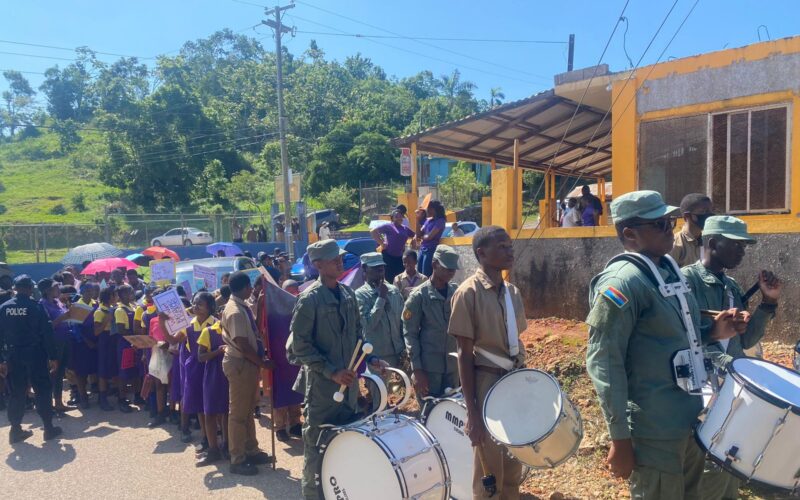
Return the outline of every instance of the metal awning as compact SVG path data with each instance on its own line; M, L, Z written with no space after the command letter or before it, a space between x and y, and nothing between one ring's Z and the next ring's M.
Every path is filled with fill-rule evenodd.
M417 143L417 152L481 163L490 163L493 159L499 165L513 165L515 138L520 142L519 165L524 168L542 171L551 168L558 175L580 175L599 176L609 173L611 169L611 115L604 119L605 111L581 105L576 114L577 103L556 95L552 89L528 98L505 104L487 111L431 128L417 134L393 139L392 144L398 147L408 147L413 143Z

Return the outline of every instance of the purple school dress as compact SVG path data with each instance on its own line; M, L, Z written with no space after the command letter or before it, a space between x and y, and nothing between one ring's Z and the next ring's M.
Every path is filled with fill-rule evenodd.
M140 369L136 359L141 357L137 352L134 352L134 364L131 368L123 369L123 353L125 349L132 348L131 344L120 335L118 335L117 350L117 356L119 364L119 371L118 375L121 380L128 381L134 380L140 376ZM131 331L133 331L133 319L135 314L134 310L125 307L119 306L121 308L125 311Z
M181 342L178 346L176 354L171 348L170 351L173 355L173 362L171 366L169 377L169 398L171 403L180 403L182 396L182 376L183 370L182 366L183 352L185 349L185 343Z
M223 356L218 356L204 363L205 367L203 378L203 413L207 415L222 414L227 414L229 410L229 385L227 377L223 373L222 364ZM216 323L212 326L204 329L198 342L211 352L217 351L224 343L221 333L220 323Z
M87 303L81 299L81 304L93 306L93 310L81 324L74 324L75 334L72 339L72 349L69 367L73 371L80 377L84 377L97 373L98 356L96 346L97 339L94 334L94 312L97 308L96 303ZM90 347L89 343L90 343L96 347Z
M186 330L186 341L181 343L182 353L181 365L183 370L182 375L182 387L181 410L185 414L203 413L203 377L205 365L199 361L197 356L198 350L198 346L197 341L204 327L211 323L208 319L205 324L200 325L195 318L192 323Z
M98 365L97 374L99 378L110 379L117 376L119 371L119 363L117 357L117 346L119 335L110 335L110 325L106 330L102 331L97 337L97 355ZM102 311L106 314L113 314L110 308L101 305L95 313Z

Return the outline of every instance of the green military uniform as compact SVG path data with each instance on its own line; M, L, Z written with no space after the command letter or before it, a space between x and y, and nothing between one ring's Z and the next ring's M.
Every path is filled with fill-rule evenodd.
M458 350L456 339L447 333L451 310L452 297L458 286L451 281L447 286L447 296L443 297L430 280L413 290L405 304L403 315L403 333L410 358L412 370L422 370L427 374L429 385L429 396L442 397L446 388L457 388L459 384L457 357L450 355Z
M337 370L346 369L358 341L362 336L362 327L355 293L347 285L339 284L335 290L328 289L320 280L301 293L295 306L290 327L292 338L290 359L303 365L303 369L297 380L302 379L305 387L303 437L304 445L304 465L302 481L303 496L308 499L320 498L318 479L322 458L317 447L321 424L344 425L354 420L357 412L358 382L354 382L345 392L345 400L341 403L334 402L333 396L340 386L330 378ZM326 240L309 245L309 256L312 260L336 258L340 251L333 240Z
M746 311L747 305L742 299L743 293L737 282L723 272L717 275L704 266L701 261L681 269L687 279L700 309L721 310L734 308ZM734 359L745 357L745 350L756 346L763 336L767 325L775 317L775 306L765 304L758 307L752 315L745 333L729 339L726 346L719 342L708 345L708 352L718 367L724 367ZM737 499L740 481L711 461L706 461L702 482L702 499L707 500ZM757 241L747 233L746 225L743 221L729 216L713 216L706 221L708 232L703 231L706 238L717 234L730 239L736 239L752 243ZM712 324L711 318L703 318L703 329L711 330Z
M691 429L702 407L702 399L680 390L673 378L672 356L675 352L689 348L679 300L675 296L663 297L644 271L628 261L618 261L611 264L592 281L590 296L591 309L586 321L591 328L587 355L587 370L598 394L611 439L632 439L636 464L630 480L632 498L672 500L686 498L699 498L699 485L703 467L703 455L691 436ZM618 224L631 218L656 219L672 213L678 208L665 205L659 194L651 191L642 191L619 196L611 206L613 220ZM657 269L666 283L679 282L679 277L663 258ZM692 319L698 332L701 318L699 308L692 295L686 295Z
M386 283L388 290L386 299L380 297L378 290L372 287L368 282L355 291L364 327L365 340L373 345L373 353L394 368L399 368L400 358L405 349L402 330L401 317L404 302L400 291L393 285ZM374 252L361 255L362 264L369 266L386 266L380 253Z

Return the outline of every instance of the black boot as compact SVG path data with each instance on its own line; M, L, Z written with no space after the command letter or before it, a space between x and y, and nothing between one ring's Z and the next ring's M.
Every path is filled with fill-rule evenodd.
M52 426L52 424L44 428L44 440L47 441L54 439L62 434L62 429L57 426Z
M71 406L75 406L79 403L80 399L78 391L77 386L71 386L70 389L70 397L68 401L67 400L67 405Z
M12 426L9 433L9 443L13 445L13 444L21 442L27 439L33 435L33 432L29 430L24 430L19 426Z

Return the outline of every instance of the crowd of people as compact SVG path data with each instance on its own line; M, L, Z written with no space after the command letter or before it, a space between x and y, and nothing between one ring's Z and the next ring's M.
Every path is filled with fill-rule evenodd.
M130 412L135 405L150 409L150 428L175 423L184 442L191 442L193 424L203 430L197 465L205 466L228 457L232 474L257 474L257 467L275 459L259 449L253 420L263 370L272 370L272 390L293 392L286 404L275 405L279 440L301 438L304 446L302 493L308 499L321 498L319 479L322 456L318 443L324 428L352 423L369 411L370 397L363 397L351 355L364 341L374 346L364 364L383 377L388 366L409 372L417 398L445 396L447 388L460 387L467 415L464 431L474 447L473 498L486 498L482 476L494 475L499 498L518 498L523 467L488 435L482 416L484 398L492 386L509 371L525 367L525 349L519 337L528 325L520 291L503 277L514 265L513 241L503 227L483 226L471 238L477 269L459 285L452 280L461 266L458 251L440 242L445 226L444 208L436 201L415 212L415 228L410 229L405 206L395 207L390 222L371 231L381 251L360 255L364 284L354 289L342 283L344 250L329 238L308 245L307 255L319 278L301 285L287 277L284 263L260 254L257 260L268 275L253 284L243 271L226 276L220 289L181 297L192 316L191 326L179 332L168 332L166 316L155 308L154 298L167 289L143 286L136 273L87 276L71 267L36 284L42 300L33 301L34 282L25 275L13 279L0 268L0 286L5 291L0 309L0 375L10 382L9 418L11 443L27 439L32 433L20 427L29 387L33 389L36 408L44 423L44 439L55 439L62 431L52 423L53 411L69 411L72 405ZM690 434L703 405L700 397L686 392L673 376L672 356L688 346L687 331L698 331L721 379L728 364L757 346L777 307L783 283L769 270L758 275L761 304L750 314L742 289L725 272L740 265L748 245L756 242L741 219L713 214L713 203L706 195L688 194L679 207L668 206L653 190L621 194L609 207L624 252L592 281L586 368L598 394L611 439L608 461L612 475L630 479L632 498L735 498L739 483L734 475L708 462ZM166 381L147 373L158 348L175 358ZM158 343L154 350L138 350L124 339L129 334L150 336ZM658 278L668 283L691 282L677 292L687 297L658 293ZM282 328L276 288L292 299ZM61 398L65 368L72 396L66 405ZM80 322L71 321L76 307L89 312ZM283 328L287 336L274 343L273 331ZM681 231L673 233L677 217L685 219ZM701 318L701 308L715 312Z
M591 193L591 189L588 185L584 185L581 189L581 197L578 198L570 197L560 204L561 214L559 220L560 227L599 226L599 220L604 211L603 202L596 196Z

